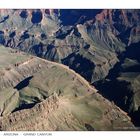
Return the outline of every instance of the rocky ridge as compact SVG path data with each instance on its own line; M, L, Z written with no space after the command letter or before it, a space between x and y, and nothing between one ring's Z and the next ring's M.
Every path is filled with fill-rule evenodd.
M11 82L5 83L4 87L0 89L0 94L2 98L0 98L0 108L1 112L0 123L0 130L7 130L11 131L24 130L126 130L131 129L135 130L135 128L127 114L119 108L101 96L94 87L93 87L83 78L78 74L71 70L66 66L56 63L48 61L35 57L28 55L25 56L25 54L20 52L13 53L14 50L0 46L1 57L5 57L5 54L10 57L11 62L7 61L7 64L0 69L1 70L8 66L13 66L9 71L15 71L16 75L14 78L22 77L24 79L19 79L16 84L8 84ZM13 59L20 54L20 59ZM10 75L13 79L12 73ZM5 52L4 56L3 56L3 52ZM24 56L26 58L24 61ZM20 70L20 74L18 73Z

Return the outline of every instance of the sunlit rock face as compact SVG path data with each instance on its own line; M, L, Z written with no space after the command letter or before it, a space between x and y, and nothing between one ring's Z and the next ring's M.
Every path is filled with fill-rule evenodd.
M125 51L126 47L134 43L139 42L139 10L78 10L70 9L72 10L42 9L31 10L27 9L20 10L1 10L0 13L0 43L8 47L15 48L49 60L59 62L68 65L77 72L79 73L92 83L103 79L107 76L109 72L119 60L118 59L118 55ZM89 62L86 69L82 61L83 59Z
M77 73L70 69L66 66L62 64L57 63L35 57L22 52L1 46L0 47L0 130L3 131L35 131L39 131L49 130L53 131L60 130L82 130L86 131L88 130L92 131L97 130L123 130L124 128L136 130L127 114L119 108L101 96L94 87L89 84L84 78Z
M93 83L103 79L108 75L110 70L114 67L114 65L120 61L118 58L122 53L126 51L126 47L134 44L139 43L140 37L139 39L140 17L140 10L114 10L116 9L104 10L99 9L97 10L87 10L81 9L77 10L71 9L67 10L63 9L60 10L56 9L36 9L32 10L28 9L18 10L0 10L0 43L8 47L15 48L40 57L67 65L83 76L85 78L91 83ZM82 61L87 62L86 67Z

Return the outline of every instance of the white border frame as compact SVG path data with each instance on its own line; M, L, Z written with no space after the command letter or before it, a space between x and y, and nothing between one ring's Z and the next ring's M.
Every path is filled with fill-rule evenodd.
M73 8L75 9L79 8L85 9L83 8L90 9L140 9L140 1L138 0L0 0L0 8L8 8L12 9L14 8L16 9L23 8L21 9L26 8L30 9L35 8L42 8L63 9L67 8L69 9Z
M138 0L0 0L0 9L35 9L39 8L48 9L48 8L55 9L140 9L140 1ZM0 132L0 140L5 140L3 139L10 140L19 140L19 136L21 140L28 139L32 139L36 140L40 139L45 140L47 139L52 140L80 140L86 140L84 139L91 140L114 140L123 139L132 140L132 139L136 140L140 139L140 132L136 131L130 132L131 131L123 132L110 132L106 131L106 132L101 131L95 132L72 132L62 131L64 132L59 131L59 132L28 132L31 133L35 133L36 135L36 136L24 136L25 133L28 133L26 132ZM4 136L4 133L17 133L20 135L18 136ZM38 133L50 133L53 135L51 136L37 136L37 134Z

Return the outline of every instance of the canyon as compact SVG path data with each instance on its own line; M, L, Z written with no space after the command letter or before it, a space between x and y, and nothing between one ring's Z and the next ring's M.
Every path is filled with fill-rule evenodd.
M104 9L106 10L98 9L55 9L51 10L47 9L14 9L16 10L8 9L0 10L0 44L6 47L6 51L2 46L1 53L2 51L0 63L2 68L0 75L0 89L2 98L5 98L5 93L9 97L1 103L1 115L3 116L11 114L10 116L14 115L20 118L20 113L15 113L19 111L24 114L24 109L27 109L28 114L32 113L32 109L35 110L43 103L49 105L48 101L57 102L58 104L54 107L56 109L48 114L48 118L42 118L47 123L45 127L43 124L37 123L41 126L40 129L59 130L72 130L89 129L102 130L115 129L114 126L108 125L105 127L106 118L102 120L102 124L98 119L97 129L91 122L84 126L78 123L82 121L76 115L76 119L70 126L58 126L57 123L49 124L49 120L52 121L49 117L51 115L58 115L62 120L57 120L63 123L64 117L68 112L64 116L59 116L60 115L55 107L59 108L59 100L63 100L60 102L65 102L65 98L58 96L63 88L64 84L67 80L70 74L65 74L64 82L60 77L61 86L57 79L61 70L57 69L57 67L62 67L63 71L74 72L76 77L84 82L80 87L87 86L91 91L93 87L95 94L100 99L107 101L104 106L99 102L100 110L104 110L103 108L108 105L119 108L120 111L115 110L114 112L124 112L125 116L138 128L140 124L139 120L140 114L140 91L139 87L140 83L140 59L139 57L140 51L139 47L140 43L140 9ZM93 110L88 107L85 102L92 95L86 96L85 88L78 91L76 86L72 87L71 79L67 87L68 87L66 97L69 99L68 97L73 95L73 87L76 93L72 99L74 104L78 102L77 100L78 94L83 94L83 99L79 99L79 105L78 110L80 110L80 103L83 102L85 110L88 110L87 113L94 111L94 106L98 105L91 102ZM22 123L21 127L16 126L12 129L9 122L6 127L2 124L0 129L15 130L31 130L39 129L33 127L27 128ZM6 105L5 105L4 101L8 102L12 100L13 97L16 101L4 109ZM43 82L39 86L36 82L30 85L30 82L39 80ZM5 53L8 48L12 48L10 54ZM72 109L77 107L71 107L71 100L67 100L68 103ZM55 91L50 85L54 85L55 88L61 88ZM56 70L51 69L52 65L56 66ZM123 129L123 126L118 126L118 130ZM61 109L65 112L66 108L61 108L60 104L60 111ZM44 117L43 112L39 111L42 117ZM48 75L50 79L44 80ZM31 95L26 100L27 94ZM58 100L53 101L52 97ZM50 89L53 93L48 93ZM73 123L76 123L77 127L73 125ZM18 60L20 62L12 62ZM52 73L48 73L50 69ZM4 118L7 122L8 118ZM4 57L4 54L9 57ZM35 89L34 84L37 84ZM29 118L29 125L31 122ZM51 81L52 78L55 81ZM93 96L93 102L95 100ZM72 121L71 117L69 121Z

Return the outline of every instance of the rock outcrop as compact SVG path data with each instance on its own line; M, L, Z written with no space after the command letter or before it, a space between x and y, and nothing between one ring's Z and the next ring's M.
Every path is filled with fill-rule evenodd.
M8 74L10 78L7 83L5 80L0 82L6 82L2 87L1 85L0 94L0 130L10 131L29 130L131 130L135 130L135 128L131 121L130 117L124 112L119 108L101 96L94 87L89 84L85 79L75 72L64 65L31 56L21 52L14 52L14 50L0 46L0 58L6 58L0 61L1 66L0 71L6 72L5 68L8 66L11 67ZM0 75L3 76L3 79L6 79L5 75ZM20 59L14 59L18 57L16 56L20 56ZM11 59L6 59L8 57Z

